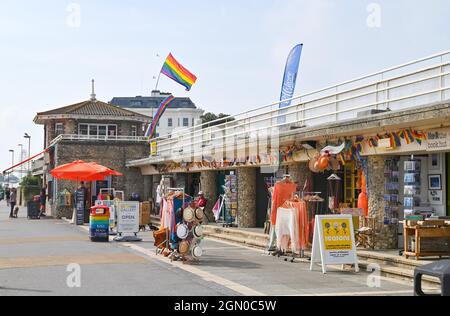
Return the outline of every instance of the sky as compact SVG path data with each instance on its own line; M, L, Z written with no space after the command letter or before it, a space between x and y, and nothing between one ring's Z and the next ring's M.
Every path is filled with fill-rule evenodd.
M19 144L29 145L23 137L25 131L32 136L32 154L43 150L43 127L33 124L33 117L39 112L87 100L90 94L90 80L95 78L97 98L108 103L113 97L147 95L155 88L157 75L169 51L199 79L190 92L167 78L161 78L159 89L180 96L189 96L198 107L210 112L234 114L279 100L283 72L288 53L298 42L304 45L296 91L299 95L370 73L450 49L450 1L446 0L344 0L150 0L85 0L81 1L47 0L0 0L0 170L11 166L10 148L16 151L16 163L19 156Z

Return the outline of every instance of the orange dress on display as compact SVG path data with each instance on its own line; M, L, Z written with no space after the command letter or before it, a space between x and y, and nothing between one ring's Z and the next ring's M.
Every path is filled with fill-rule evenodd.
M292 198L294 193L296 192L297 186L295 183L282 181L275 184L273 192L272 201L271 221L272 225L276 226L277 213L277 209L283 205L286 201Z
M368 200L366 184L367 183L366 180L364 173L362 173L361 178L361 192L359 196L358 197L358 208L360 208L364 210L364 215L366 218L369 214L368 207Z

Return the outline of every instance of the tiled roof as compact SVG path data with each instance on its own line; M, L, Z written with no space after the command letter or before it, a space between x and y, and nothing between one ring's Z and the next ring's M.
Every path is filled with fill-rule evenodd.
M63 114L70 115L70 114L77 115L108 116L129 117L134 117L138 116L146 118L146 116L140 114L135 112L129 111L113 105L99 101L88 100L83 102L52 110L44 112L38 113L38 116L55 115L61 115Z
M158 108L161 103L165 98L164 96L150 97L145 97L139 96L137 97L116 97L111 100L110 104L123 108L136 109L154 108ZM176 97L172 102L170 106L171 109L195 109L197 108L190 98L182 97Z

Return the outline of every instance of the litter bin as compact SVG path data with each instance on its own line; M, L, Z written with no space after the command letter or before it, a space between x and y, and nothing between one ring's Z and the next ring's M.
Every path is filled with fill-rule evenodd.
M30 200L27 204L27 218L30 219L40 219L40 206L39 202L31 201Z
M90 220L90 237L91 241L96 242L109 242L109 232L110 212L109 207L102 205L98 206L91 207Z
M415 269L414 278L414 292L415 296L450 296L450 260L441 260ZM439 278L441 282L441 287L442 291L441 295L429 294L425 294L422 289L422 275L426 275L434 277Z

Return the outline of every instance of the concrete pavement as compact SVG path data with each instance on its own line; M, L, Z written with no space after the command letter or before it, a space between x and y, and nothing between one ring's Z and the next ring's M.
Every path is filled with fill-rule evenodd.
M412 285L398 280L381 279L381 286L372 288L367 285L369 273L333 270L325 276L318 270L311 272L307 261L298 260L292 263L265 254L261 251L223 242L204 240L203 245L205 253L199 264L192 265L173 262L162 256L156 256L151 232L140 233L144 239L142 243L124 244L112 242L106 244L90 242L85 227L76 227L62 220L46 219L33 221L26 219L26 211L23 207L19 214L19 219L8 219L8 212L3 201L0 210L0 295L164 295L175 296L297 295L412 295ZM81 288L72 288L67 285L67 280L73 271L67 271L67 266L72 263L80 264L81 270Z

